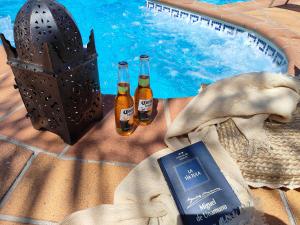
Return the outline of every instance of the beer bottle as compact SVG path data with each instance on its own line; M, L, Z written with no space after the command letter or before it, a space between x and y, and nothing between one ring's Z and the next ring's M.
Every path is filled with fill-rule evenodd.
M149 57L146 55L141 55L140 58L140 70L139 75L138 86L135 92L135 119L139 125L147 125L152 122L152 117L153 99L153 95L152 91L150 87L150 76L149 61Z
M130 87L129 80L128 67L128 63L123 61L124 62L119 62L118 67L118 91L117 95L115 99L115 117L116 129L119 134L123 136L127 136L131 134L134 130L134 103L132 98L130 95Z

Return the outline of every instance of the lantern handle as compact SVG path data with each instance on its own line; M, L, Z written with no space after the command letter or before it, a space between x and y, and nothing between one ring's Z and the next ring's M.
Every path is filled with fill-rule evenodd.
M96 53L95 40L94 35L94 31L95 30L91 29L89 39L89 41L87 45L87 51L89 55L97 54Z

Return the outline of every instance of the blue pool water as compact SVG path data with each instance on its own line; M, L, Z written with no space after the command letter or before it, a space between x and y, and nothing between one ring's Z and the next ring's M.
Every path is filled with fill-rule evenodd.
M195 25L188 24L184 21L180 21L162 14L156 14L146 9L144 0L133 0L129 1L117 0L90 0L86 1L80 0L61 0L60 2L68 8L80 28L84 43L87 43L90 29L94 27L98 54L99 71L102 93L112 94L116 93L117 71L117 62L123 60L128 61L131 80L131 92L136 88L138 75L138 55L147 53L151 58L151 84L155 97L163 98L192 96L196 94L201 83L210 83L222 78L248 72L259 71L267 71L280 72L280 68L274 65L270 59L250 46L244 37L232 38L218 34L213 30ZM11 23L8 18L15 18L17 11L25 0L0 0L0 32L5 32L11 40L12 38Z

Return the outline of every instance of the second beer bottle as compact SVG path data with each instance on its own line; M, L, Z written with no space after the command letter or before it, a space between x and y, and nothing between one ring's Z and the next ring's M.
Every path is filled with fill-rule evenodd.
M116 128L118 133L123 136L127 136L131 134L134 130L135 129L134 124L134 103L132 98L130 95L130 86L129 81L128 66L127 62L122 61L124 62L119 62L118 67L118 91L117 95L115 99L115 118Z
M150 87L150 74L149 61L149 57L146 55L141 55L140 58L140 70L139 75L138 86L135 92L135 119L139 125L147 125L151 123L152 121L153 99L153 95L152 91Z

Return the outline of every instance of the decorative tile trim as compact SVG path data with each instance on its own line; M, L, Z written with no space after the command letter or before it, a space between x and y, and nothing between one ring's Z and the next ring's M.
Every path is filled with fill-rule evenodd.
M171 16L174 17L179 17L179 14L180 10L172 8L171 11Z
M273 63L280 67L282 72L286 72L288 68L288 61L286 56L279 47L278 47L273 43L255 32L241 27L236 25L232 24L197 13L191 12L166 5L162 4L158 2L147 0L146 6L150 10L156 13L163 13L168 15L177 19L185 20L186 22L191 24L195 24L215 30L217 32L221 32L226 35L233 37L235 37L242 34L246 36L248 41L250 45L254 47L263 54L272 59Z

